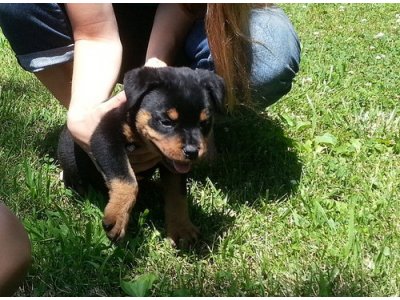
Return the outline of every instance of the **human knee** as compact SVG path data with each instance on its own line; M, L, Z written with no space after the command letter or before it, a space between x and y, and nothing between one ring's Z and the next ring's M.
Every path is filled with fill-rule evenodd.
M257 9L252 11L250 17L250 34L252 42L251 47L251 76L250 80L253 90L253 95L259 96L260 100L269 105L275 102L290 91L294 77L299 70L300 58L300 43L293 26L290 21L281 9L276 7L265 9Z
M13 257L10 257L8 268L4 268L0 273L0 296L10 296L14 294L18 289L26 277L32 262L30 247L30 244L28 249L28 247L21 251Z
M253 97L258 101L262 102L265 104L270 105L276 102L290 91L292 87L293 80L296 74L292 67L287 63L280 63L269 69L267 65L265 68L260 67L256 70L253 70L251 81L251 85L252 93Z
M0 296L10 296L16 291L24 279L28 271L31 264L31 245L27 234L23 226L14 214L12 214L7 207L0 203L0 241L1 245L0 254Z

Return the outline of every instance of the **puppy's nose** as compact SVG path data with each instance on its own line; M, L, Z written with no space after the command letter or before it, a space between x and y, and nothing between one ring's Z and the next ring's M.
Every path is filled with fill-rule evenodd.
M199 153L198 148L197 146L191 145L186 145L183 149L184 154L187 159L193 160L197 158Z

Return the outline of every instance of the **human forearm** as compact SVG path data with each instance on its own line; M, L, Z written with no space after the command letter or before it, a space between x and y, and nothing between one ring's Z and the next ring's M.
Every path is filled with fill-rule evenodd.
M120 97L120 100L102 103L109 98L116 82L120 67L121 59L120 52L123 52L118 45L109 42L80 40L76 42L75 48L76 53L74 63L74 70L72 82L72 92L67 121L68 127L76 140L86 149L90 147L89 143L91 136L101 119L108 110L119 105L124 97Z
M66 4L68 15L71 22L75 42L71 99L68 112L67 125L76 141L82 145L84 149L89 150L91 136L105 113L121 104L126 100L125 94L121 93L104 103L103 102L109 98L117 80L120 69L122 57L122 48L118 32L118 28L113 9L111 4Z
M66 4L66 8L71 22L75 42L72 87L70 111L76 108L89 108L108 98L116 82L120 68L122 55L122 48L118 32L118 28L113 9L111 4Z
M91 108L96 105L105 100L109 97L114 87L117 80L121 64L122 48L119 42L96 40L80 40L75 43L74 69L72 83L71 103L69 109L71 111Z
M173 65L178 49L182 47L184 40L194 21L194 17L183 10L179 4L160 4L157 10L150 38L146 55L146 61L148 66L152 62L160 63L160 61L168 65Z

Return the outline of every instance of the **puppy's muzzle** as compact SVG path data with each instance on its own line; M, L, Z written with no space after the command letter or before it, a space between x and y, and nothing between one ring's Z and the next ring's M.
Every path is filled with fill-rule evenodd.
M197 146L193 145L185 145L183 149L183 153L184 153L186 159L193 160L197 159L199 154L199 148Z

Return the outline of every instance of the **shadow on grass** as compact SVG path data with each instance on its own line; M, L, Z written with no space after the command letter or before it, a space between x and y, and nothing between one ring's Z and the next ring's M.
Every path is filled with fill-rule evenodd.
M209 166L203 165L197 169L193 176L194 180L203 180L208 177L220 189L228 196L231 204L244 204L255 205L257 200L261 197L269 201L282 201L296 191L296 184L301 178L302 165L294 149L293 141L284 135L284 131L278 122L243 107L239 112L232 116L226 116L215 125L215 137L218 154L213 163Z
M285 136L282 128L279 123L265 116L245 108L241 108L234 116L225 116L215 125L215 141L218 153L216 159L210 164L204 163L195 168L191 179L206 185L207 181L211 181L215 188L222 192L222 197L227 197L228 205L238 211L243 204L256 209L268 202L284 201L295 192L301 177L302 165L294 149L293 141ZM194 220L201 224L204 231L210 233L203 238L209 244L216 241L217 237L222 235L234 222L234 218L226 214L208 214L202 211L200 207L194 206L192 210L194 216Z
M38 151L40 156L48 155L53 158L57 160L57 149L58 145L59 137L63 129L64 125L60 126L58 126L53 128L45 134L45 136L40 140L36 140L36 148Z

